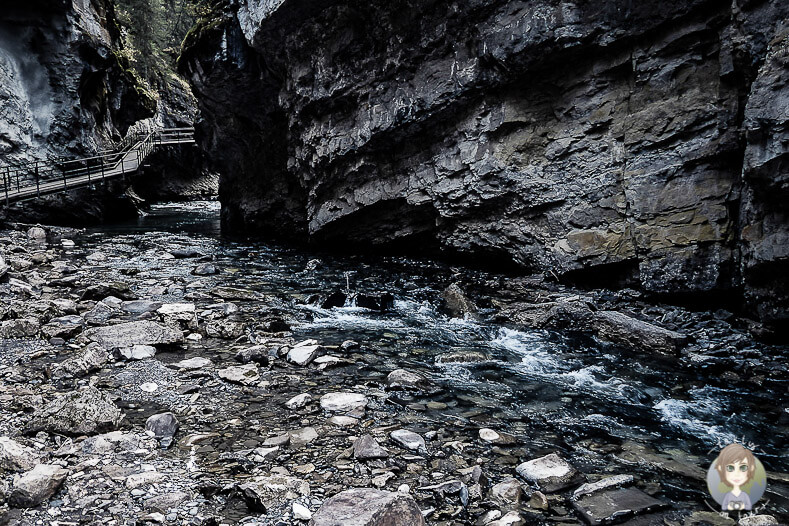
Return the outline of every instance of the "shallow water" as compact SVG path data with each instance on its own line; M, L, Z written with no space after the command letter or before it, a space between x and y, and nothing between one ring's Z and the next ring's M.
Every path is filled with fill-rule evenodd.
M216 203L154 205L148 214L137 221L91 229L82 238L74 255L101 250L111 257L98 271L119 279L133 271L141 281L175 277L189 283L191 266L162 258L163 252L179 247L200 247L224 272L206 279L209 287L222 285L256 290L267 296L259 301L282 310L295 320L294 333L297 338L314 338L330 346L351 339L362 343L371 360L347 366L345 373L364 379L380 377L395 368L418 369L445 388L437 394L398 401L415 406L433 421L504 430L517 436L525 445L525 451L534 455L560 450L586 472L623 472L627 469L663 482L663 497L703 509L705 483L655 469L648 464L628 464L625 459L593 453L606 444L640 444L705 471L721 446L735 440L752 443L768 471L787 472L787 379L750 389L725 384L718 372L682 361L639 354L575 334L522 329L494 324L484 312L481 320L455 320L440 312L440 292L452 281L455 270L446 264L389 257L372 258L310 253L302 249L252 241L231 241L221 237ZM322 310L314 296L347 289L351 292L388 291L396 297L394 310L382 314L350 305ZM485 352L489 360L471 364L436 364L436 356L458 349ZM785 349L752 344L753 360L784 359ZM176 286L153 297L175 302L196 291ZM771 512L787 513L787 497L773 494ZM321 258L322 264L312 272L304 269L312 258ZM443 402L447 407L432 409L418 406L428 401ZM747 358L749 346L739 350Z

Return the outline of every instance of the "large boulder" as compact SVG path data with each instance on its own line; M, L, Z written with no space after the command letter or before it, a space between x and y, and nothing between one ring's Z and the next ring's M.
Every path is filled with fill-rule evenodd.
M152 321L145 320L125 323L103 327L94 328L84 332L81 338L97 343L106 349L133 347L135 345L148 345L152 346L176 344L183 341L183 335L181 331Z
M30 471L15 477L11 491L8 497L9 504L14 507L25 508L37 506L50 498L60 487L66 479L69 472L58 465L40 464Z
M122 413L107 394L90 385L89 387L61 395L34 414L26 429L26 433L35 433L41 431L73 436L97 434L114 430L119 424L122 418Z
M423 526L425 522L419 507L413 498L405 494L365 488L358 488L344 491L325 501L310 522L310 526Z

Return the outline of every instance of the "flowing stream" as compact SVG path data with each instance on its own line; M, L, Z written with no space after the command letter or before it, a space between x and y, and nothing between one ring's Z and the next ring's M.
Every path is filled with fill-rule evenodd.
M445 264L394 257L360 257L310 253L302 249L257 242L224 239L220 234L217 203L158 204L136 222L99 227L85 232L76 250L88 254L98 249L110 255L105 272L120 279L135 271L136 279L151 285L164 278L189 283L191 266L160 259L163 252L181 247L196 247L213 258L222 273L208 278L211 286L229 286L261 292L269 309L273 305L294 320L292 326L297 339L313 338L329 346L351 339L361 343L368 359L338 369L358 383L380 381L388 371L401 367L425 374L443 389L433 394L393 397L392 402L421 414L425 421L473 428L488 427L516 435L525 445L524 451L535 455L558 450L584 471L642 474L662 482L663 497L705 510L706 484L682 471L705 472L721 446L736 440L750 442L769 472L789 472L787 453L787 380L749 389L723 381L711 370L707 379L704 368L639 354L577 334L530 330L493 323L489 311L476 320L450 318L440 310L441 292L452 280L454 272L480 272L454 269ZM317 297L348 288L352 292L390 292L395 298L394 308L384 313L349 305L322 309ZM739 350L743 360L785 359L785 348L763 348L755 343ZM481 362L441 364L435 358L452 351L479 351L488 357ZM164 289L151 299L177 302L194 291L187 286ZM779 513L787 510L785 489L768 495ZM203 352L222 353L221 345L208 343L190 349L189 357ZM611 443L619 448L613 457L605 453ZM307 269L310 259L322 260L315 269ZM254 313L255 301L245 305L246 313Z

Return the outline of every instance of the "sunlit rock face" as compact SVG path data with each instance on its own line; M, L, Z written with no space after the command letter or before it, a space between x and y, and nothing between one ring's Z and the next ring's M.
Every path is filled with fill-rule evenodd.
M543 272L596 285L626 284L656 293L710 299L712 292L738 303L743 299L767 321L785 317L787 224L779 206L786 191L786 33L780 22L787 19L789 4L778 1L569 2L482 0L462 2L414 1L321 2L306 0L237 0L224 12L225 21L208 24L188 51L185 67L200 100L203 118L201 140L220 172L224 225L257 233L334 244L422 247Z

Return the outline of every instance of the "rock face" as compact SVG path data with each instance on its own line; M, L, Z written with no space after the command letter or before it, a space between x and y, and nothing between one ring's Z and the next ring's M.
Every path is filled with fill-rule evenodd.
M360 488L344 491L327 500L315 514L309 526L420 526L426 524L417 504L410 496L399 493Z
M577 4L496 0L453 3L404 0L356 3L236 0L229 11L216 14L188 44L181 64L196 90L202 113L201 141L220 173L223 221L231 228L314 241L431 248L595 284L626 284L659 294L702 294L744 290L744 299L766 321L787 318L787 221L781 206L787 193L787 132L786 33L779 24L789 15L789 4L779 1L722 3L705 0L630 3L619 0Z

